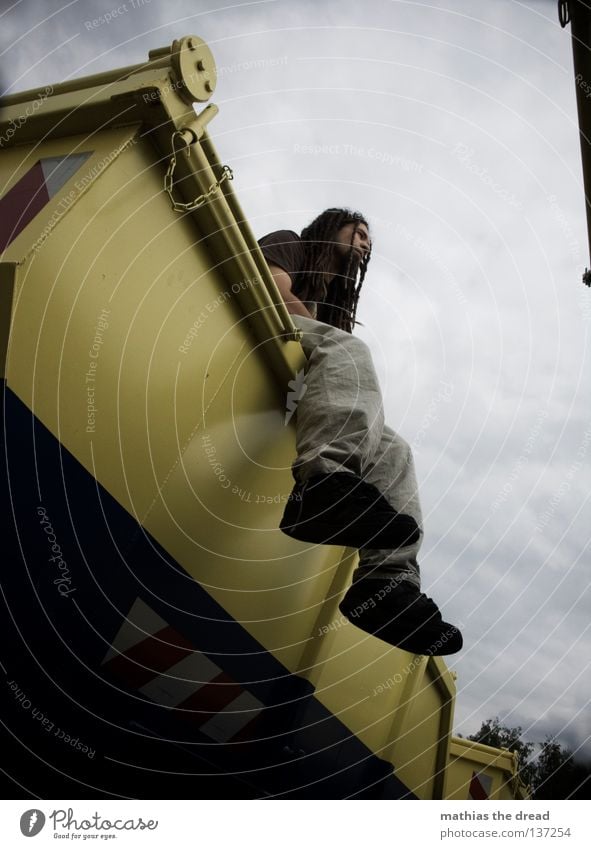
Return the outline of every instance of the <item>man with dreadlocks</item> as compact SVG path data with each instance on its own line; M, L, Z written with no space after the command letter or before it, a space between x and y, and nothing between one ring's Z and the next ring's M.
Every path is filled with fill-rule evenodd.
M301 541L359 548L359 561L352 584L340 604L340 611L357 627L414 654L439 655L456 653L463 645L459 630L443 620L437 605L420 591L420 574L417 556L423 534L421 512L410 445L384 423L382 396L369 349L361 340L352 335L359 295L372 252L367 220L359 213L344 209L327 209L299 234L288 230L272 232L258 242L294 322L303 332L302 346L307 357L304 393L299 400L296 415L296 457L292 469L296 483L280 525L285 533Z

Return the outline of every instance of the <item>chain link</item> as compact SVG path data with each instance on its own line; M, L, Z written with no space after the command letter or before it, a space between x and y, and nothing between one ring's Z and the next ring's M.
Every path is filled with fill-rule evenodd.
M172 136L172 152L168 168L164 178L164 188L170 198L173 210L177 212L182 212L191 211L205 204L225 180L233 180L233 173L229 166L224 165L222 168L222 173L219 179L210 185L206 192L189 202L183 203L176 201L173 196L173 175L176 167L177 159L177 155L175 145L175 139L178 137L182 139L184 144L187 144L181 131L176 130Z

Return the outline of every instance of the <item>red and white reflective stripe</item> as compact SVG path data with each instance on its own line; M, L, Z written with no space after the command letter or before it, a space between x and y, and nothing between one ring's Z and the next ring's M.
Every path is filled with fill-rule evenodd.
M65 184L90 156L92 152L43 158L35 163L0 200L0 251L4 250L62 188Z
M473 772L469 790L469 799L480 800L489 799L492 787L492 777L482 773Z
M194 648L191 643L142 601L137 598L103 661L104 667L128 686L136 689L152 701L167 708L200 727L201 732L218 742L228 742L238 737L242 739L248 738L247 729L264 708L264 704L234 681L206 656Z
M265 706L248 691L243 691L240 695L232 701L221 711L201 726L201 731L218 742L226 742L231 740L235 742L239 739L248 739L248 729Z

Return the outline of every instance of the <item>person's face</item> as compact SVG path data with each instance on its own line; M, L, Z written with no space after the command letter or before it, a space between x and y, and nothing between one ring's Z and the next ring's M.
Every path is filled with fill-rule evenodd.
M369 251L371 243L368 228L364 222L359 221L357 222L351 222L341 227L337 233L336 239L337 243L335 247L337 256L344 259L348 256L351 247L355 250L358 256L359 260Z

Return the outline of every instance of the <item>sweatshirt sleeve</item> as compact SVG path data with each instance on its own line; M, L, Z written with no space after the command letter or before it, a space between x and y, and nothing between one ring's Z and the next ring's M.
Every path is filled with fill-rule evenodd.
M276 265L284 270L290 277L293 285L297 273L303 270L304 260L304 248L301 239L294 231L286 230L279 230L262 237L258 242L264 256L268 263Z

